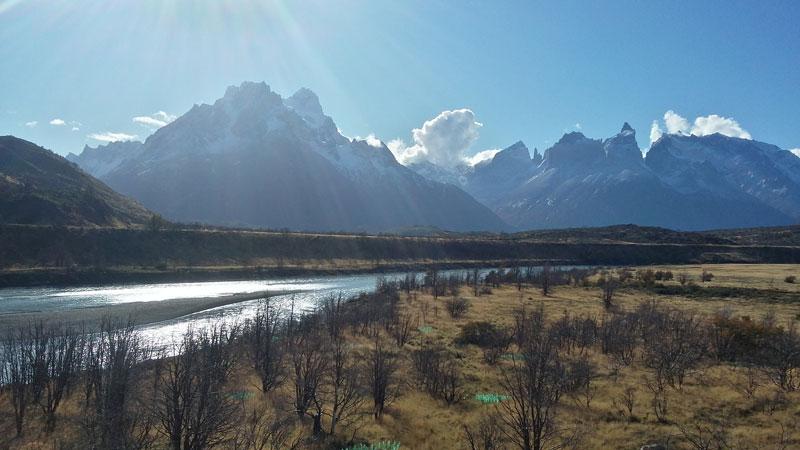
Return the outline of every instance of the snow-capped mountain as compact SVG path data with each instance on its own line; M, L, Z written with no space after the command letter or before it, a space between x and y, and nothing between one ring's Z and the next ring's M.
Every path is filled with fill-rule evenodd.
M324 114L316 95L305 88L284 99L263 83L246 82L228 88L224 96L211 105L196 105L182 116L157 131L115 167L100 174L100 178L119 191L137 199L149 208L175 220L191 222L309 230L356 230L379 231L412 226L430 226L457 231L502 230L509 228L496 215L456 186L431 181L400 165L383 142L348 139L340 133L332 119ZM111 165L98 155L98 149L91 149L90 153L72 158L86 170L106 169Z
M66 157L66 159L78 165L86 171L96 177L102 177L113 171L125 162L136 157L141 152L144 147L142 142L137 141L121 141L98 146L93 148L87 145L79 155L70 152Z
M619 133L605 140L591 139L578 132L566 134L541 157L530 158L527 148L520 142L498 153L493 159L473 168L462 184L465 190L488 206L507 222L521 229L579 227L629 223L689 230L790 224L800 220L800 159L789 152L770 145L748 140L715 135L701 137L665 135L651 147L645 160L638 146L634 129L625 123Z

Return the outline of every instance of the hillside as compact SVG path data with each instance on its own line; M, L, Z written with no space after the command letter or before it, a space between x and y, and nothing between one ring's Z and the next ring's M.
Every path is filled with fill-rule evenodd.
M65 159L30 142L10 136L2 136L0 140L0 223L19 224L88 226L120 227L145 223L153 215L136 202L117 193L100 181L87 174Z

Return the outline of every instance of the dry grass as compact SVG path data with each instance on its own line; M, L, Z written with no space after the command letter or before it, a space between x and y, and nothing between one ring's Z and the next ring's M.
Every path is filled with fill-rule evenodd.
M496 410L495 406L481 404L472 398L477 393L502 393L500 382L502 366L487 366L478 347L453 344L462 326L471 321L484 320L508 326L513 323L513 312L522 306L530 308L542 305L550 321L564 314L600 317L603 313L599 288L558 286L546 298L535 288L504 287L475 298L467 288L460 294L471 301L471 308L463 318L453 321L445 311L442 298L435 300L428 294L402 295L402 311L418 319L418 325L433 328L429 333L415 332L411 342L398 351L403 357L401 373L402 395L388 407L381 422L374 421L367 410L357 428L342 430L340 438L345 440L353 436L372 442L387 440L400 441L403 449L464 449L463 425L473 423ZM745 375L743 370L729 365L711 365L691 374L681 390L668 390L670 404L667 424L656 420L650 404L652 396L643 383L649 372L638 363L615 372L605 356L593 352L591 358L598 365L599 377L594 384L595 394L589 408L568 396L563 397L558 422L567 429L580 429L584 438L578 449L629 449L653 442L670 443L670 448L690 448L682 438L678 425L706 424L712 418L726 421L730 442L738 448L759 449L800 448L800 392L787 393L783 403L776 403L777 388L761 375L755 396L750 398L744 393ZM459 355L466 379L466 399L449 407L416 388L408 356L412 350L431 343L444 345ZM616 303L622 309L633 308L643 301L655 299L673 307L708 315L727 307L737 316L745 315L757 318L772 311L781 323L800 317L800 302L766 303L749 299L693 299L674 296L657 296L633 288L617 292ZM707 265L703 266L676 266L652 268L687 273L696 281L703 268L716 275L709 285L783 290L800 293L800 286L784 283L783 278L800 270L796 265ZM67 407L55 433L49 437L37 433L35 418L31 423L27 437L14 443L13 448L37 449L52 448L54 440L75 432L77 407ZM291 402L292 388L287 383L267 400L257 393L258 380L248 368L241 367L229 389L257 392L253 398L245 401L248 410L263 404ZM5 399L1 399L0 434L11 436L10 412ZM634 388L635 404L632 418L624 411L620 401L626 388ZM364 337L351 336L351 342L357 349L366 350L370 344ZM310 424L305 422L301 432L309 433Z

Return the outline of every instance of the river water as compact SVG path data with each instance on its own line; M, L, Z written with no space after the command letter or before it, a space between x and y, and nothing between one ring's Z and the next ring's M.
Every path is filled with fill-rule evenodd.
M59 288L52 287L34 288L12 288L0 289L0 314L20 312L52 312L55 318L59 311L133 302L156 302L184 298L215 297L236 294L269 291L297 291L293 294L276 296L271 299L280 307L289 308L294 301L296 311L300 312L312 309L323 299L331 295L341 295L346 298L365 292L374 291L378 278L382 276L389 280L401 278L405 273L389 273L264 279L258 280L114 285L99 287ZM259 300L248 300L211 309L169 320L146 325L139 327L145 338L153 342L171 343L190 328L201 329L211 325L230 324L242 321L255 313ZM466 273L466 271L441 271L444 276L452 273Z

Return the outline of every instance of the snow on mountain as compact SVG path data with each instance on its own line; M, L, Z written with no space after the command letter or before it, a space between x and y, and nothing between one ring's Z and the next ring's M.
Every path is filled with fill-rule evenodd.
M578 132L567 133L554 145L546 150L542 159L531 159L523 144L518 143L497 154L493 160L474 169L466 178L464 189L489 207L510 224L522 229L597 226L626 223L684 229L704 229L788 224L799 220L800 199L797 180L800 176L800 160L789 152L770 145L749 140L713 135L703 137L666 135L654 144L644 159L636 141L635 130L626 122L618 134L605 140L591 139Z
M116 169L125 162L138 156L143 148L143 143L135 141L121 141L98 146L94 148L87 145L79 155L70 152L66 157L66 159L78 165L85 171L95 177L102 177Z
M313 230L356 230L379 231L410 226L429 226L458 231L509 229L497 216L457 187L432 181L399 164L383 142L350 139L340 134L332 119L325 115L316 94L304 88L284 100L264 83L247 82L228 88L224 96L210 105L196 105L185 114L157 131L145 141L137 156L104 173L101 177L113 187L172 219L208 223ZM88 170L99 165L88 155L78 163Z

